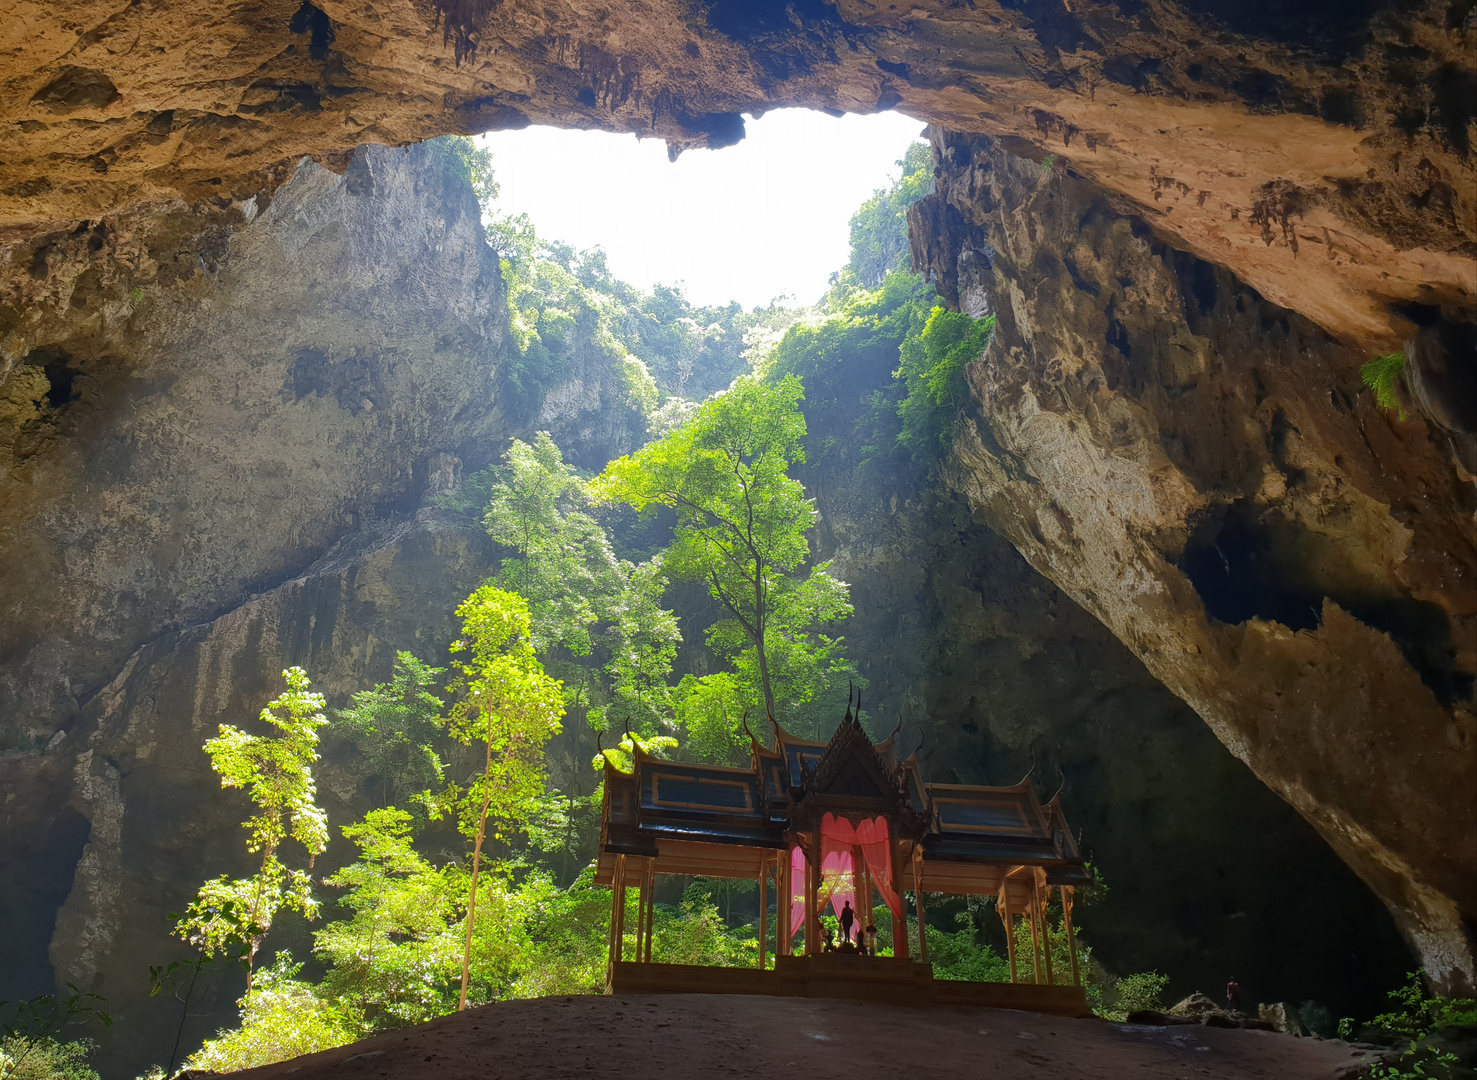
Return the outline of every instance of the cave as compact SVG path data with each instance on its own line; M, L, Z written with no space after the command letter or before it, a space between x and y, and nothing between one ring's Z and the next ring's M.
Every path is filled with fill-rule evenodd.
M489 582L543 588L500 520L520 445L562 485L539 529L581 536L589 583L692 558L684 504L612 502L612 463L636 460L742 386L803 386L787 467L813 517L780 576L846 599L785 641L836 659L782 707L733 640L735 608L714 580L677 571L639 618L607 617L538 654L568 690L563 726L543 749L543 801L493 846L498 888L587 929L614 917L584 890L600 817L591 759L626 738L671 737L674 754L742 768L773 710L806 740L830 737L848 681L864 686L869 737L895 736L936 782L1057 792L1101 884L1079 913L1098 1011L1150 1020L1202 991L1220 1019L1192 1030L1229 1055L1246 1022L1325 1037L1279 1043L1286 1075L1324 1075L1413 970L1425 996L1471 997L1477 917L1477 286L1472 4L978 3L793 2L617 5L315 0L104 6L86 0L65 15L34 10L6 60L0 185L0 854L0 1000L77 995L89 1064L107 1079L178 1067L243 1024L242 1003L292 994L345 1062L360 1036L414 1040L419 1068L492 1014L576 1057L589 1051L557 1013L607 1024L629 1000L568 980L551 928L526 917L519 974L470 980L478 1008L456 1017L458 969L437 1006L363 1006L351 1032L326 995L345 976L318 932L352 925L332 877L366 865L344 828L408 806L416 860L461 868L470 850L455 826L414 809L405 764L428 739L458 777L478 765L448 734L383 742L343 718L405 673L403 653L447 671L431 695L453 708L462 606ZM776 208L809 207L763 259L798 266L814 254L803 217L832 220L845 241L809 294L785 302L634 279L621 254L515 214L515 176L551 129L601 133L542 185L574 207L630 182L617 159L655 150L671 176L709 171L706 189L645 212L639 227L718 245L768 237L721 175L800 115L819 123L907 122L884 176L847 150L802 175L776 157ZM241 830L249 796L223 787L204 746L224 723L261 734L288 667L306 670L329 718L314 775L329 834L307 881L319 919L288 911L256 938L265 997L176 932L202 881L256 873ZM754 893L675 877L646 889L645 941L731 943L758 932ZM914 933L940 934L933 967L972 979L1017 943L984 900L937 895ZM680 625L656 683L616 679L618 634L660 633ZM706 1006L666 1003L659 1022L717 1031ZM938 1069L954 1060L949 1023L929 1014ZM620 694L657 685L649 720ZM758 1041L764 1062L811 1051ZM0 1053L19 1019L0 1006ZM1245 1011L1220 1007L1234 974Z

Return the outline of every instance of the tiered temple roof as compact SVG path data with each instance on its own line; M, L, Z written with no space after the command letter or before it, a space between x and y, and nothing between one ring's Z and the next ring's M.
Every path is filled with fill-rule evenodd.
M1011 870L1040 867L1050 885L1081 885L1090 880L1057 796L1044 804L1037 798L1029 775L1016 785L1001 787L925 783L915 754L899 761L893 735L874 744L850 706L829 742L798 739L775 722L773 747L753 739L750 767L738 768L662 760L635 748L631 773L607 761L598 881L610 883L617 855L657 858L660 872L752 877L766 855L805 841L825 813L856 819L884 814L904 848L900 870L909 888L914 857L927 860L929 887L938 892L995 894Z

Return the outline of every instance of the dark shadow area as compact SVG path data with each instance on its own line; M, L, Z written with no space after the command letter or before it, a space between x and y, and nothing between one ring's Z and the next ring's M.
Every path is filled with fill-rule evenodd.
M78 399L79 393L75 384L78 376L82 374L80 365L68 352L56 346L44 346L31 351L24 362L29 365L42 368L49 384L45 397L47 404L54 409L59 409Z
M1223 623L1240 624L1254 617L1275 621L1295 630L1315 629L1321 621L1322 595L1296 579L1275 559L1273 531L1244 499L1200 520L1185 548L1179 567L1193 584L1211 618Z
M1321 544L1301 527L1274 513L1263 512L1245 498L1201 517L1178 564L1200 596L1210 619L1234 625L1256 618L1278 622L1293 630L1313 630L1321 624L1323 598L1327 597L1368 626L1389 635L1425 684L1446 704L1471 698L1473 678L1458 671L1449 617L1438 605L1371 584L1356 582L1340 587L1320 588L1314 583L1323 573L1315 564Z
M0 847L0 911L5 912L5 930L0 935L0 999L15 1001L50 993L56 989L49 977L51 965L48 953L58 908L64 904L71 889L76 868L90 834L90 821L69 806L58 813L44 829L34 833L6 830L7 843Z

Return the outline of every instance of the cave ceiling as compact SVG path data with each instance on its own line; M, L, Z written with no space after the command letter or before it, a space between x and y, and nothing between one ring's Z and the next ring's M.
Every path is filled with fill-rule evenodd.
M121 209L180 198L229 210L268 196L304 155L341 170L358 144L401 145L449 132L465 134L537 124L619 131L665 140L672 153L730 145L743 137L745 115L788 105L860 114L890 108L954 131L1000 135L1020 155L1053 160L1095 182L1175 245L1230 269L1272 301L1300 312L1337 337L1395 348L1411 330L1411 307L1472 308L1477 180L1470 153L1476 92L1471 4L1147 2L1076 0L689 2L600 3L583 0L266 0L248 5L211 0L10 0L1 6L0 235L11 275L30 272L27 240Z

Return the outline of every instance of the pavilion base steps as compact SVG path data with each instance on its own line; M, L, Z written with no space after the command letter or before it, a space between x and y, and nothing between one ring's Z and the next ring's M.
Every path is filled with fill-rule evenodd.
M921 1007L936 1006L969 1006L1013 1009L1067 1016L1085 1016L1090 1014L1082 987L933 979L930 966L903 959L836 954L813 956L780 956L773 970L620 961L613 964L608 992L618 993L719 993L842 999Z

